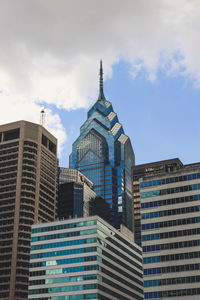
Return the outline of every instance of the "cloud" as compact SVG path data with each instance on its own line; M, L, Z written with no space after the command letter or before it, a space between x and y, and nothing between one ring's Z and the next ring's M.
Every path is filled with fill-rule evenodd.
M20 120L28 120L35 123L40 124L40 113L42 109L42 106L29 99L26 99L19 95L14 97L13 95L6 94L3 92L0 93L1 109L0 116L1 124L7 123ZM63 145L67 137L64 129L61 123L60 117L49 109L45 109L45 126L58 140L58 155L60 156L62 151Z
M136 76L142 70L146 71L148 79L155 80L157 72L161 69L168 75L180 75L190 79L199 87L200 83L200 37L199 33L200 23L200 0L156 0L152 1L140 0L100 0L76 0L72 1L60 0L35 0L29 1L25 0L15 1L8 0L0 2L0 37L1 41L0 54L0 93L1 106L0 117L1 123L22 118L38 122L41 103L54 104L59 108L68 110L86 107L97 98L97 71L100 57L104 62L104 72L108 77L112 75L112 65L122 59L132 64L132 76ZM66 136L59 117L49 110L49 130L53 127L62 143Z

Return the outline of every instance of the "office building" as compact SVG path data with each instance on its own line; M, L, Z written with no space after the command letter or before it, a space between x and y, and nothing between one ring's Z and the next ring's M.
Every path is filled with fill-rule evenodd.
M153 176L141 180L140 184L142 235L143 261L144 275L144 293L145 299L197 300L200 299L200 163L185 165L178 170Z
M59 178L58 201L58 213L57 217L60 219L66 219L78 217L86 217L94 215L98 215L104 218L107 222L111 222L111 218L112 212L107 202L96 194L93 190L93 183L80 172L77 170L66 168L59 168Z
M143 295L142 262L141 249L138 245L134 244L132 232L123 226L121 226L121 230L117 230L102 219L97 216L92 217L66 220L44 224L32 225L32 232L29 285L29 294L28 299L47 300L47 299L58 300L77 300L86 299L117 300L117 299L126 300L134 299L143 300Z
M166 172L167 173L171 172L180 168L184 165L182 163L178 158L174 158L174 159L165 160L137 165L134 166L133 171L133 225L133 229L135 241L137 244L141 246L141 214L140 210L141 206L140 201L140 192L139 181L141 178L145 178L149 176L158 175Z
M75 169L65 168L63 167L59 167L59 184L67 183L69 182L73 182L85 184L91 189L93 189L93 185L94 185L92 181L87 178L87 177L77 170Z
M46 222L55 220L56 211L57 183L57 158L56 154L57 148L57 140L49 132L39 125L24 121L16 122L0 126L0 233L0 299L8 300L16 300L27 299L28 295L28 278L30 248L31 224L39 222Z
M103 75L102 64L101 62L100 71L100 91L98 99L96 102L88 112L87 119L80 129L80 135L73 144L72 153L70 156L70 167L78 170L82 173L94 183L94 191L108 203L112 209L113 213L113 225L118 229L122 223L132 230L132 198L133 192L132 188L133 184L132 173L132 168L134 164L134 155L131 143L129 137L124 132L122 125L119 123L117 115L114 111L111 103L105 99L103 88Z

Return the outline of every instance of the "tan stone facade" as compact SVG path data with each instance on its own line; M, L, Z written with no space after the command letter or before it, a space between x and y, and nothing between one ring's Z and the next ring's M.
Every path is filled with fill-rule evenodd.
M43 222L54 221L56 214L58 161L57 160L57 140L43 126L24 121L19 121L0 126L0 299L9 300L27 299L29 259L30 247L31 225Z

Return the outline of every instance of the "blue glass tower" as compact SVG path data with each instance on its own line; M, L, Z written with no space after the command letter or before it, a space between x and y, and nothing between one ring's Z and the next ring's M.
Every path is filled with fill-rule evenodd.
M132 187L133 183L132 176L132 170L134 163L134 154L129 137L125 135L122 125L119 123L117 115L113 110L112 104L106 100L103 90L103 77L102 60L100 63L100 88L98 100L96 102L88 112L87 119L80 129L80 134L73 144L72 153L70 156L70 167L80 171L94 183L94 191L100 196L105 199L112 209L113 217L113 225L118 229L121 223L124 223L131 231L133 226L132 201L133 194Z

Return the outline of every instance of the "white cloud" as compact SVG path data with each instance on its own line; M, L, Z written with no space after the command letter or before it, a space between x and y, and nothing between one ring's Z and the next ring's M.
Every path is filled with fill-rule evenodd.
M0 54L0 88L3 92L0 96L1 104L0 117L1 123L7 122L22 118L38 123L41 103L54 104L59 108L63 108L68 110L87 106L97 97L97 71L100 57L104 62L104 73L111 77L112 71L112 65L122 59L132 63L132 73L135 77L141 69L146 70L150 80L155 80L159 67L169 75L179 74L193 80L198 87L200 83L200 62L199 58L200 48L200 0L156 0L152 1L142 0L83 0L76 0L72 1L66 0L26 0L14 1L8 0L0 2L0 37L1 41ZM49 129L54 129L61 142L65 139L65 135L60 118L48 109Z
M4 124L10 122L21 120L28 120L35 123L40 123L40 113L42 109L42 106L37 104L31 99L26 99L19 95L13 98L13 95L5 94L3 91L0 95L1 110L0 115L1 124ZM58 154L61 155L63 144L66 139L66 134L64 129L61 123L60 117L49 109L45 109L45 126L58 140Z

